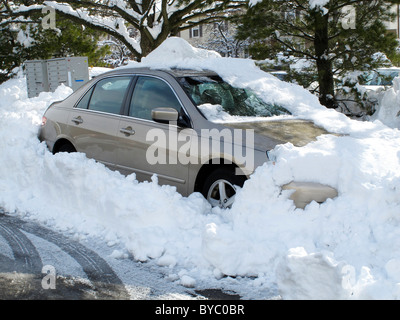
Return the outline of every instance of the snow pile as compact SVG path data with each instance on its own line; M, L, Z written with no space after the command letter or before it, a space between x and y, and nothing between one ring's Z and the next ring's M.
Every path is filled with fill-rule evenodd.
M400 78L398 77L393 80L393 86L379 94L379 103L376 111L370 119L379 120L389 127L396 128L400 128Z
M164 67L168 68L171 67L170 61L179 61L182 63L188 63L196 61L197 63L211 59L221 58L220 54L215 51L207 50L191 46L188 42L181 38L177 37L172 37L161 44L156 50L152 52L146 57L142 59L142 63L140 63L140 66L147 66L149 61L151 61L150 66L155 66ZM126 67L131 67L136 65L136 62L132 62ZM200 70L203 68L199 67L197 68Z
M171 186L158 186L156 177L149 183L138 183L133 175L125 177L80 154L58 154L53 156L36 137L42 114L50 102L66 97L71 91L62 86L54 93L43 93L37 98L27 99L24 79L13 79L0 86L0 207L80 237L100 236L111 246L115 247L114 258L123 258L130 254L140 260L151 260L167 271L169 279L190 287L203 285L230 288L250 299L264 299L278 294L284 299L400 299L400 132L379 122L357 122L320 105L317 98L301 87L283 82L259 70L252 61L218 57L192 48L180 39L172 38L141 62L131 66L204 68L216 71L227 81L236 86L251 88L268 102L284 106L298 118L309 119L339 135L326 135L302 148L287 144L275 147L276 164L267 163L258 169L239 191L232 209L211 208L201 195L181 196ZM280 186L293 180L312 181L328 184L338 189L340 196L321 205L313 202L303 210L295 208L286 191L281 193Z

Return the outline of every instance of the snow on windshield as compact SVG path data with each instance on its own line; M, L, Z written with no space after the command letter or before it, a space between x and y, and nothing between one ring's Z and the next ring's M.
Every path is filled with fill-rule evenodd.
M270 104L265 102L256 95L251 89L247 89L234 87L227 83L217 76L188 76L179 78L180 83L188 95L208 120L219 122L238 120L244 120L250 117L271 117L283 115L290 115L290 112L282 107Z

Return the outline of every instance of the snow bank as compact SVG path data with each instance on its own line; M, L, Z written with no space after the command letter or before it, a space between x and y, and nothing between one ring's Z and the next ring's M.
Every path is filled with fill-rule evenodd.
M400 129L400 77L398 77L393 80L393 86L385 91L381 92L379 95L379 103L376 111L371 118L373 120L379 120L389 127L396 128Z
M136 66L204 68L214 70L233 85L252 88L266 101L279 104L289 109L295 117L309 119L338 134L324 136L302 148L287 144L275 147L276 165L266 164L258 169L237 194L237 200L231 209L211 208L199 193L184 198L171 187L158 185L156 177L150 183L138 183L134 175L125 177L80 154L60 154L53 156L36 137L42 114L50 102L66 97L71 90L62 86L54 93L43 93L37 98L27 99L25 79L12 79L0 86L0 207L29 219L36 220L79 237L98 236L115 248L113 258L124 258L129 254L140 260L152 261L169 274L169 279L188 287L199 286L231 288L248 299L264 299L278 294L284 299L396 299L400 297L400 132L379 122L357 122L320 105L317 98L301 87L283 82L261 71L249 60L222 58L212 53L192 48L181 39L171 38ZM287 192L281 193L279 186L294 179L324 183L338 188L340 196L321 205L313 202L303 210L295 208Z

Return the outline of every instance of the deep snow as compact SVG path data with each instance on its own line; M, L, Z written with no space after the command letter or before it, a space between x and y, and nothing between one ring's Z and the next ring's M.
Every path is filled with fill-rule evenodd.
M221 58L215 53L194 48L180 38L170 38L141 62L130 66L179 67L205 68L217 71L227 81L236 86L253 88L264 100L285 106L298 118L309 119L337 134L324 136L302 148L287 144L275 148L276 164L267 163L258 169L239 191L232 209L211 208L201 195L181 196L171 186L158 186L156 176L152 183L138 183L133 175L125 177L80 154L51 154L37 138L42 114L51 102L67 97L72 91L66 87L59 87L55 93L42 93L39 97L28 99L24 77L10 80L0 86L0 207L28 219L34 219L54 228L81 236L99 236L111 247L115 246L114 257L122 260L129 253L139 260L151 260L170 273L170 279L190 287L206 282L223 286L231 276L241 279L239 293L249 299L271 298L265 294L272 288L284 299L399 299L400 294L400 132L378 121L364 122L352 120L333 110L328 110L320 105L317 98L301 87L283 82L257 68L251 60ZM280 186L293 180L313 181L328 184L338 189L340 196L321 205L312 203L303 210L295 208L287 192L280 193Z
M398 77L393 80L393 86L385 90L379 88L374 92L375 96L378 101L377 111L371 116L371 120L379 120L389 127L400 129L400 77Z

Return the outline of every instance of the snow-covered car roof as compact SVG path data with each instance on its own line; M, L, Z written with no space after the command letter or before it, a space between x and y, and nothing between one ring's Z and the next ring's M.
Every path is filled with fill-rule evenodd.
M179 77L202 76L218 76L218 74L211 70L203 70L183 68L167 68L145 67L133 67L132 65L126 67L118 68L102 74L103 76L107 74L122 73L132 73L132 74L140 72L147 73L151 73L151 71L160 71L168 73L175 77Z

